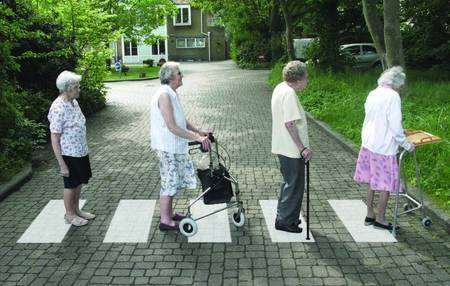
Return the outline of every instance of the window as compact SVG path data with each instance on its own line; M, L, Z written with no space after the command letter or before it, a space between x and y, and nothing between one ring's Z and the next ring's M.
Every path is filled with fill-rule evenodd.
M165 41L161 40L158 40L157 43L153 44L152 47L152 55L165 55Z
M132 41L127 40L125 41L124 42L124 52L125 56L137 56L138 54L137 44L136 41L132 40Z
M205 38L180 38L176 39L176 48L204 48L205 46Z
M342 51L352 54L350 55L360 55L360 46L351 46L346 48Z
M208 14L207 23L207 25L211 27L218 26L218 22L216 18L214 18L216 17L210 14Z
M182 26L191 25L191 10L189 5L178 5L178 9L177 14L173 19L173 22L174 26Z
M375 47L367 45L364 45L363 48L363 54L376 54L376 50Z

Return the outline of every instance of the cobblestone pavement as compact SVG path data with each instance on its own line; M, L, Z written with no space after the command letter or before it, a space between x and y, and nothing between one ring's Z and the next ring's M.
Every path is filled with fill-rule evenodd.
M276 157L270 154L270 101L271 89L266 83L268 71L238 70L232 62L182 64L185 85L180 90L188 118L199 126L213 127L218 138L228 149L232 157L231 172L240 182L249 222L241 229L232 228L232 243L187 243L187 238L175 233L162 233L155 227L159 219L159 210L157 205L147 243L127 244L102 242L116 208L120 199L157 199L159 190L158 166L154 155L149 152L149 104L151 95L159 85L158 80L135 82L109 83L108 107L87 121L93 178L81 196L87 200L84 209L91 210L99 216L86 227L70 229L61 244L16 244L17 240L49 201L62 198L62 180L58 175L56 162L47 149L48 161L36 170L32 179L17 192L0 202L0 285L109 285L113 284L236 285L450 285L450 239L443 226L435 223L429 230L420 225L419 213L400 218L400 224L403 230L398 243L355 243L346 229L328 203L327 199L363 199L366 190L352 181L352 174L356 158L344 150L331 138L310 124L310 136L315 155L311 167L312 229L316 243L272 243L258 201L260 199L276 199L280 180ZM196 193L191 191L182 194L176 201L176 208L181 211Z

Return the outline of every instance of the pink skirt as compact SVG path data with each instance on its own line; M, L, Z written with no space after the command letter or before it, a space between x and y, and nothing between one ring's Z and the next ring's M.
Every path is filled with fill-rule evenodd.
M398 181L399 171L396 155L383 155L372 152L366 148L362 147L359 153L354 176L354 180L359 183L365 183L369 184L370 189L377 191L396 192L397 183ZM399 191L402 192L402 187Z

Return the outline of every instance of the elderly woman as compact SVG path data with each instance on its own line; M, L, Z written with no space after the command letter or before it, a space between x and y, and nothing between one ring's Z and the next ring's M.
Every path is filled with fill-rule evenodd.
M160 78L161 86L152 98L151 107L151 148L155 151L160 163L161 190L160 191L160 211L161 215L159 229L163 231L168 230L177 230L179 226L177 222L184 218L182 215L173 213L172 202L174 196L184 189L195 188L197 183L193 164L188 155L188 141L197 141L202 143L203 148L210 149L210 144L207 131L202 131L193 126L185 117L179 95L176 90L183 84L179 64L174 62L167 62L160 68Z
M392 225L386 221L385 213L390 193L395 192L399 176L399 172L396 155L399 146L411 152L415 148L414 144L407 141L402 126L401 102L399 92L402 87L405 83L406 76L401 67L397 66L389 69L382 73L378 81L378 87L370 92L365 103L365 118L362 130L362 144L356 166L354 178L356 182L369 184L367 196L367 215L365 219L365 225L373 225L378 228L392 230ZM377 217L375 217L373 206L374 194L375 190L380 193L380 198Z
M302 228L298 226L301 222L299 218L304 191L305 183L305 163L312 158L312 151L310 148L306 115L297 95L297 93L305 89L308 81L306 68L305 64L299 61L291 61L283 68L283 82L277 85L273 92L271 101L272 119L272 153L277 154L280 164L280 170L283 178L277 208L277 212L275 226L277 230L296 233L302 232Z
M87 224L89 220L95 218L93 214L79 210L79 202L82 184L87 184L92 175L90 166L86 136L85 118L76 99L79 97L81 76L69 71L64 71L57 77L56 84L60 94L51 105L48 116L50 124L51 140L54 153L59 165L60 170L64 183L64 204L66 212L64 218L67 224L71 224L75 226L82 226Z

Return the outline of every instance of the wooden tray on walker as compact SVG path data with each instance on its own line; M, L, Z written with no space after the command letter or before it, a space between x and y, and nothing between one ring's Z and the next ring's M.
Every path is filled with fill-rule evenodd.
M420 197L420 202L415 199L408 194L407 189L406 179L403 180L405 192L400 194L401 180L401 172L402 163L404 156L409 152L406 150L404 150L400 153L398 162L399 166L399 177L397 185L395 205L393 225L392 235L396 236L396 232L397 220L398 216L420 209L422 209L422 216L423 214L422 224L425 228L431 226L432 222L430 218L426 216L423 207L423 191L420 187L420 172L416 157L416 149L412 152L413 156L413 160L415 168L415 172L418 192ZM417 147L428 144L437 143L443 140L439 137L431 134L422 130L418 130L406 129L405 132L408 141L412 143ZM399 205L399 196L407 197L405 198L409 201L403 205L403 212L398 213Z

